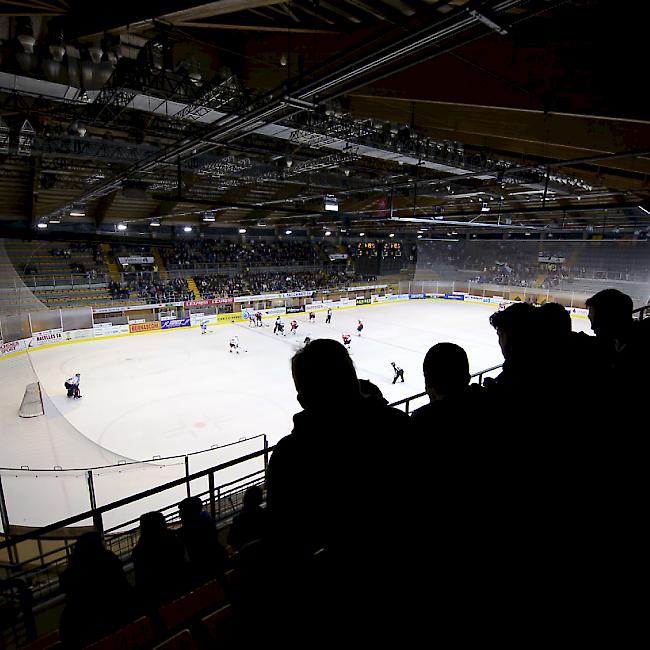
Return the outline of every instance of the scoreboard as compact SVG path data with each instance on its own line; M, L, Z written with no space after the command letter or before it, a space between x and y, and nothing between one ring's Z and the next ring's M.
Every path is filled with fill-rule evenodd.
M377 257L378 253L378 247L377 243L370 241L364 242L357 242L357 249L356 253L358 257Z
M382 257L400 257L402 254L402 246L401 242L388 242L383 244Z

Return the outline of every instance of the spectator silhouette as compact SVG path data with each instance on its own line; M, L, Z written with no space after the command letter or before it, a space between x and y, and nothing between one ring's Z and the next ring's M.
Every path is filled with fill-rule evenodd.
M376 398L366 398L362 395L354 366L345 348L339 342L319 338L295 354L292 360L292 373L302 411L294 416L294 430L278 443L270 461L267 474L267 500L274 564L282 570L275 583L283 585L283 592L272 599L276 606L272 628L281 636L289 625L296 640L316 629L325 631L334 638L345 630L347 638L368 631L371 610L376 617L386 602L382 596L400 574L390 563L394 553L385 533L383 521L387 513L405 511L396 490L386 490L379 499L374 495L358 500L376 484L380 474L389 473L392 485L406 483L406 463L400 455L405 448L393 440L409 425L405 413L384 405ZM346 501L351 496L355 504Z
M444 432L447 426L452 425L462 412L465 418L472 413L471 409L478 413L486 404L486 390L478 384L470 384L469 362L464 349L456 344L446 342L437 344L430 348L425 357L423 364L426 391L430 399L430 403L414 411L411 417L412 426L429 429L433 427Z
M585 301L589 312L589 319L597 340L602 343L607 365L610 371L610 396L619 398L630 404L635 400L643 398L647 381L647 369L650 362L650 331L646 322L633 320L633 301L629 296L615 289L604 289Z
M166 521L162 513L156 511L143 514L140 518L140 538L132 554L135 573L135 584L140 602L150 610L170 601L181 594L188 586L186 575L187 567L183 545L176 534L168 529Z
M541 397L551 388L546 381L547 368L543 366L539 352L540 334L536 308L527 303L517 303L511 305L502 311L495 312L490 318L490 323L497 332L499 344L504 358L502 371L495 380L485 382L491 397L506 404L514 399L523 400L535 392Z
M188 497L179 503L179 513L182 524L178 534L185 549L189 565L189 578L192 585L200 585L214 578L221 578L225 570L227 557L225 549L219 541L215 522L209 514L203 510L203 505L200 497Z
M265 537L267 524L266 517L266 511L262 508L263 494L261 487L254 485L247 488L244 495L242 511L233 518L233 522L228 537L228 544L237 550L241 549L246 544Z
M65 606L60 619L60 630L62 645L67 648L81 648L109 634L132 620L135 614L135 610L132 589L128 583L120 561L116 555L105 549L100 535L95 531L82 534L75 545L67 566L60 578L61 588L65 595Z

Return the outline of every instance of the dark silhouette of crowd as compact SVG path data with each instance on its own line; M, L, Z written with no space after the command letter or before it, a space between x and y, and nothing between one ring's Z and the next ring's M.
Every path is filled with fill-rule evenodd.
M140 539L134 551L135 592L128 584L118 559L104 548L97 533L81 536L61 581L67 600L60 627L65 645L79 647L140 611L151 611L188 589L213 578L222 581L236 612L240 645L257 643L329 647L344 637L349 644L414 645L426 635L449 640L451 645L490 640L513 647L530 638L551 643L559 638L610 641L618 638L640 612L634 583L640 579L645 472L642 428L631 426L647 384L644 377L650 357L650 321L635 321L630 297L608 288L586 301L594 336L572 332L570 313L559 304L514 304L489 317L505 359L499 375L481 385L471 382L468 357L463 348L451 342L435 342L422 361L428 403L411 415L388 405L377 386L359 377L347 349L331 339L315 339L292 356L291 370L301 411L294 415L292 432L277 443L266 471L266 500L261 486L249 487L228 535L229 557L199 497L186 498L179 506L181 527L171 531L160 512L141 517ZM238 577L229 583L224 577L231 568Z

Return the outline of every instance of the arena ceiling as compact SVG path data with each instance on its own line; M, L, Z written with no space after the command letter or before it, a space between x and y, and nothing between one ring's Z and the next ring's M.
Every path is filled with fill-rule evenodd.
M82 0L19 0L0 3L0 217L6 233L58 221L106 230L119 224L191 224L208 231L221 225L299 227L375 231L533 231L537 230L594 231L617 228L624 234L645 236L650 225L650 122L646 102L641 101L637 71L645 59L643 22L636 8L593 0L291 0L164 1L153 4L118 0L91 12Z

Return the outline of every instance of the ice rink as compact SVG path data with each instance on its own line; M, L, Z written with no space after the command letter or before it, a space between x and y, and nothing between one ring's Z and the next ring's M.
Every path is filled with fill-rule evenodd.
M20 369L21 357L0 361L0 374L6 390L1 404L2 430L2 467L39 469L92 467L132 460L147 460L222 446L257 434L267 434L270 445L291 431L292 415L299 410L291 377L290 359L306 337L340 339L343 332L353 333L351 352L359 377L375 382L390 402L424 391L421 363L428 348L439 341L452 341L467 349L472 373L503 362L496 335L488 320L495 306L430 300L415 300L334 311L331 325L325 325L325 313L317 313L315 324L310 325L306 314L284 316L286 336L273 335L273 319L266 319L264 328L249 327L248 323L214 326L203 336L199 328L184 328L163 332L78 342L30 352L29 359L46 395L46 418L18 419L17 408L25 386ZM4 473L3 483L14 522L38 525L88 508L84 474L42 473L37 481L31 472ZM182 475L180 465L153 463L120 472L120 477L104 484L98 499L103 503ZM78 371L81 375L82 400L67 399L62 382ZM404 369L406 382L393 385L391 360ZM235 332L241 338L241 354L229 353L228 340ZM589 332L589 322L582 318L573 318L574 330ZM224 460L216 452L202 461L208 466ZM298 334L290 335L288 325L294 317L299 323ZM365 325L361 337L356 336L356 324L360 318ZM52 487L46 499L40 496L46 481ZM338 405L333 402L330 413L334 419ZM68 480L75 488L60 487ZM242 444L242 454L252 449Z

